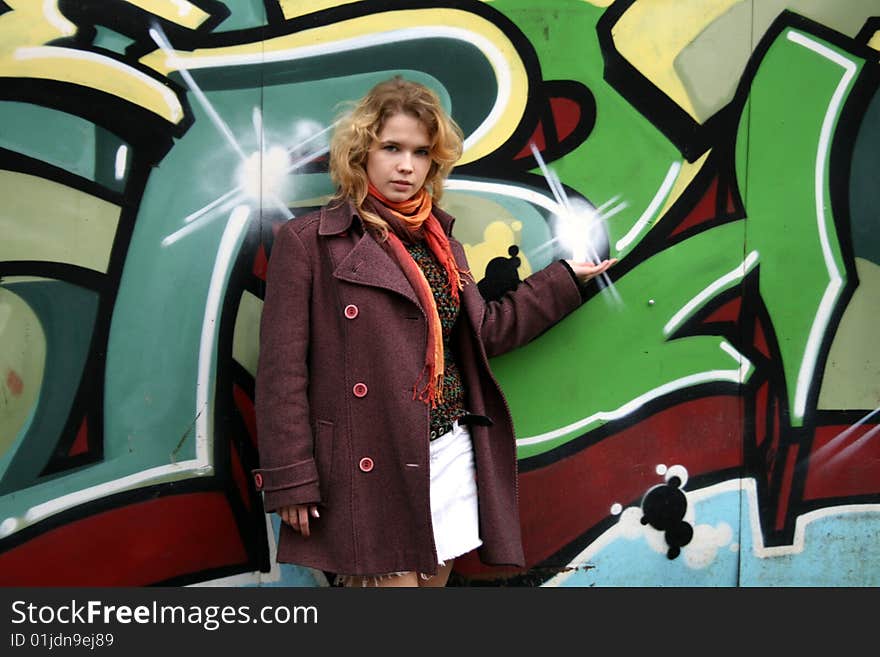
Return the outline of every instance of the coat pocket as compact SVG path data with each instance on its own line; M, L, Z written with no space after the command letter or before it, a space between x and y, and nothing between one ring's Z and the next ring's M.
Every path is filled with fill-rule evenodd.
M318 473L322 504L328 503L331 497L334 436L334 422L323 420L317 420L315 430L315 459Z

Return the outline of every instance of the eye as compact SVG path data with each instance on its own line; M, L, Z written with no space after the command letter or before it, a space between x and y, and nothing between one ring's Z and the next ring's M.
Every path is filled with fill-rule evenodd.
M386 144L382 146L382 149L389 152L395 152L398 150L397 146L396 146L392 144Z
M430 154L429 153L428 149L417 149L414 154L421 156L426 157Z

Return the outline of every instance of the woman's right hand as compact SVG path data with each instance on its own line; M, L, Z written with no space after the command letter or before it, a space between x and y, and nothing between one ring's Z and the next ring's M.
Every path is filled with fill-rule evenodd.
M299 531L305 537L310 536L309 519L311 517L316 519L320 517L316 504L293 504L278 509L277 512L283 521L296 531Z

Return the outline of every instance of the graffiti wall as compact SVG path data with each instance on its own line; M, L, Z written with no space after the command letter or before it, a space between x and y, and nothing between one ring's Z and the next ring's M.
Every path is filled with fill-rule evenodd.
M525 571L486 568L471 554L458 560L450 584L462 586L880 586L880 364L876 323L880 317L880 0L519 0L423 2L324 0L1 0L0 16L0 585L155 585L326 586L332 574L273 562L277 518L266 515L249 474L260 458L252 401L266 267L278 227L325 203L333 191L327 172L327 140L346 103L397 72L435 88L466 134L465 151L443 198L485 297L499 297L530 273L561 257L621 259L579 310L533 342L492 362L516 423Z

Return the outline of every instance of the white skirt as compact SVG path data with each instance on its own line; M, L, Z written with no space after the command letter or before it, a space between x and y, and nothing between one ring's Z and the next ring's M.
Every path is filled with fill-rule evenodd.
M454 422L452 430L430 442L430 497L434 537L439 565L444 565L445 561L453 559L474 549L482 544L479 534L479 520L476 477L472 441L467 426Z

